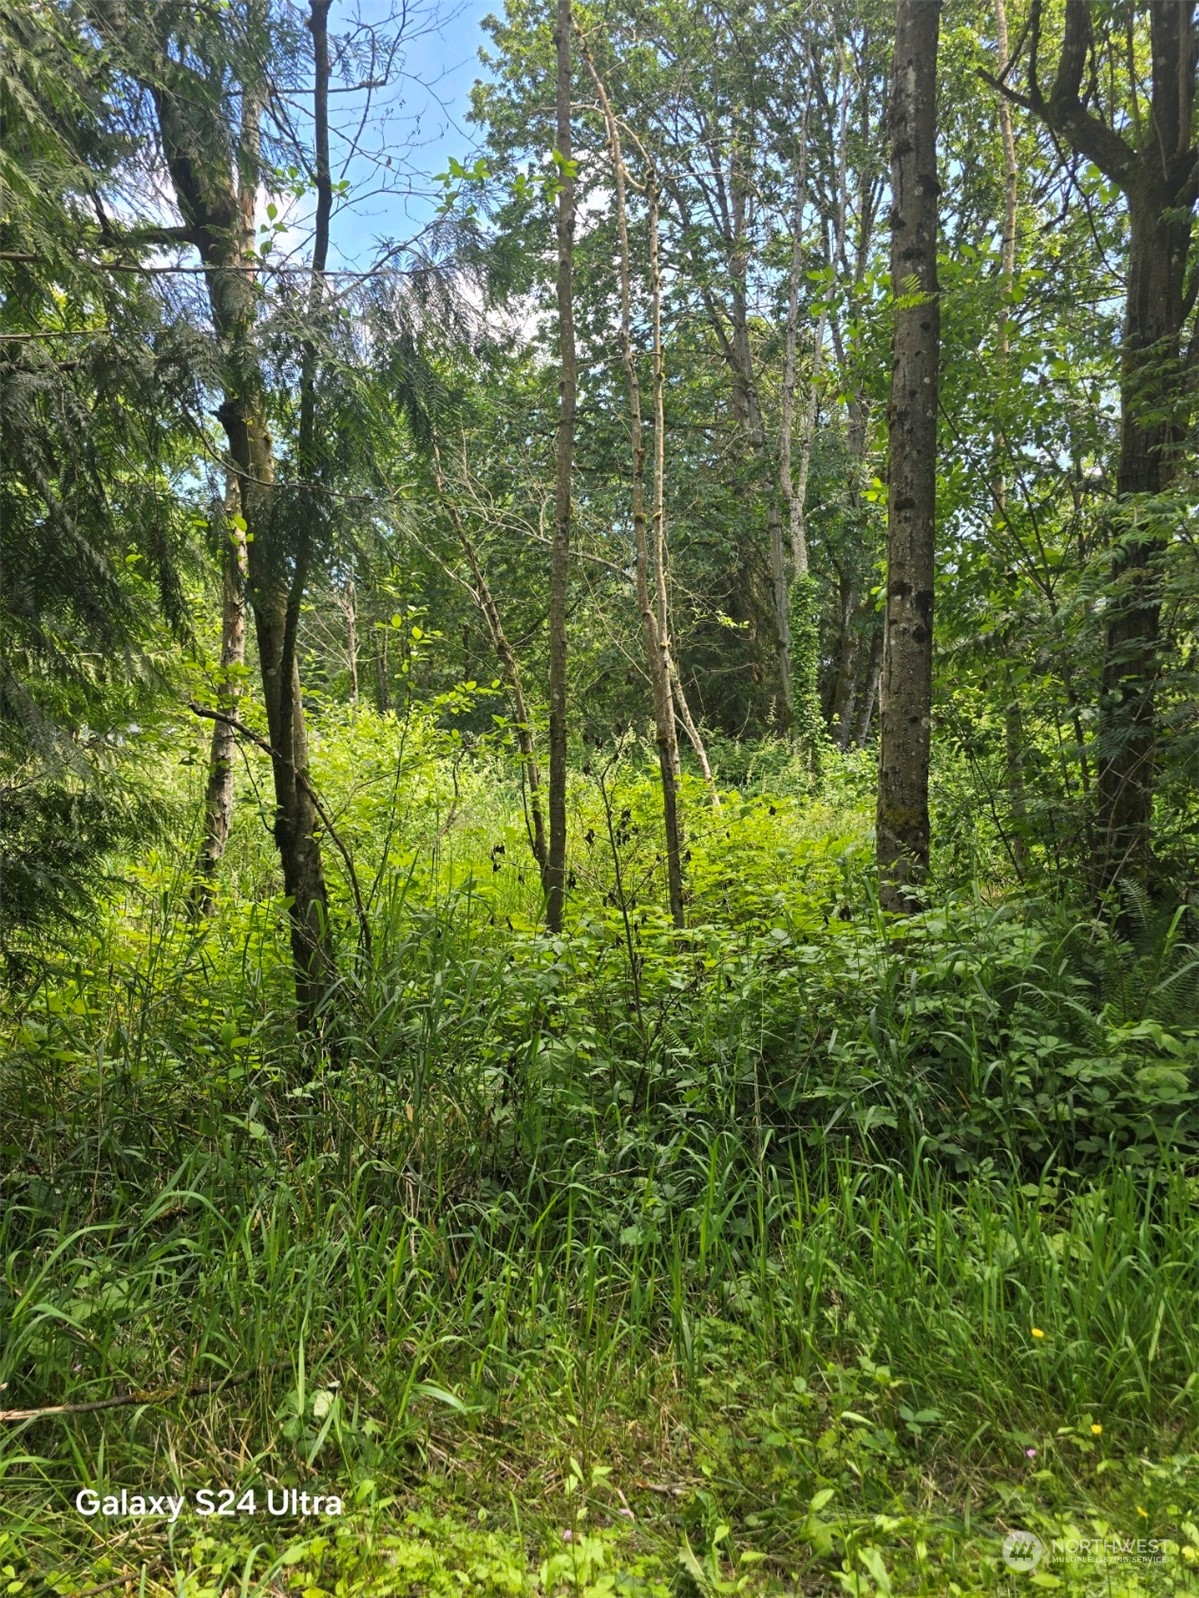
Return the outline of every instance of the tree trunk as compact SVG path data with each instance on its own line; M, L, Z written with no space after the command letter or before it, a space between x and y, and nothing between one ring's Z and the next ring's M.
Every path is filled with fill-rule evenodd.
M1098 103L1093 57L1094 31L1090 0L1065 0L1061 52L1047 99L1037 76L1042 20L1042 0L1035 0L1029 15L1029 96L1019 96L1002 80L992 80L1003 94L1029 108L1123 191L1129 212L1129 246L1120 391L1121 419L1112 573L1107 603L1098 733L1096 889L1104 895L1123 875L1144 881L1150 866L1155 750L1155 708L1161 600L1157 561L1165 546L1150 505L1143 519L1139 502L1165 493L1177 474L1177 452L1193 411L1194 390L1181 349L1183 327L1194 295L1187 287L1195 201L1199 195L1199 159L1193 141L1197 62L1193 0L1149 0L1151 101L1148 117L1103 119L1093 107Z
M860 370L855 369L838 316L826 312L832 346L846 398L845 442L849 465L845 492L854 527L863 533L862 544L847 554L842 577L842 623L837 670L826 707L833 738L843 752L855 740L864 745L872 718L881 653L881 637L868 588L874 558L864 535L868 520L863 513L862 482L869 437L870 406ZM855 207L851 202L849 179L849 121L856 87L847 73L839 91L837 178L832 220L831 265L849 284L851 318L860 304L879 205L879 191L866 163L860 168ZM855 129L860 148L867 149L881 138L881 129L871 127L869 95L857 91L860 125ZM852 259L848 252L850 211L856 211L856 233ZM864 676L862 670L863 647L868 637L870 648Z
M873 606L871 599L860 599L856 581L848 587L844 609L840 654L829 719L836 744L842 752L848 749L854 735L854 719L859 693L862 645L865 632L872 618Z
M674 704L677 717L687 735L699 763L702 775L707 787L712 808L720 810L721 802L704 741L691 713L676 662L672 655L671 664L671 673Z
M284 591L283 626L276 666L273 651L269 657L278 675L278 727L276 792L282 787L288 806L277 815L276 830L288 893L292 900L292 948L297 970L297 998L302 1027L313 1030L335 974L322 855L316 833L317 810L308 772L308 747L298 664L298 629L317 520L323 507L319 504L316 399L317 354L311 337L302 350L298 432L296 450L300 499L290 576ZM313 116L316 202L309 286L308 319L314 325L321 312L332 206L332 180L329 143L328 94L330 71L327 24L331 0L310 0L309 26L313 41L314 77ZM264 636L275 642L277 629L258 627L260 654ZM272 622L279 616L276 598Z
M645 446L638 371L632 334L631 257L626 200L627 176L618 126L601 79L589 54L584 53L604 118L614 177L615 211L619 244L620 346L628 394L632 464L631 505L635 555L635 590L642 623L652 694L662 796L670 914L676 928L684 927L681 841L678 805L680 766L675 721L668 625L668 599L665 573L663 368L660 335L660 289L657 253L657 205L652 172L647 177L650 205L650 266L654 347L654 411L655 417L652 561L645 489ZM651 565L654 591L651 596Z
M745 227L746 177L734 164L727 186L730 204L721 206L720 232L726 257L730 289L727 318L711 289L701 278L700 291L714 336L730 374L730 405L751 457L762 469L771 584L770 608L777 679L775 718L777 730L786 737L794 722L789 603L782 603L785 582L780 586L778 574L786 569L784 530L774 462L765 425L750 336L747 281L749 254ZM691 214L680 186L666 182L685 232L691 229ZM742 566L744 594L755 586L749 562ZM717 183L724 197L724 177L718 174Z
M388 650L388 628L377 624L374 629L375 643L373 658L376 708L380 717L391 709Z
M1027 879L1030 864L1028 807L1024 772L1026 744L1021 706L1009 673L1007 685L1008 695L1004 710L1005 750L1005 778L1011 827L1011 856L1021 883ZM1010 651L1012 645L1005 643L1005 651Z
M1010 324L1009 305L1014 279L1017 240L1016 233L1019 177L1010 101L1001 95L998 108L1004 163L1004 201L1001 269L1001 303L999 317L999 352L1002 382L1007 383L1010 349ZM1004 712L1005 744L1005 779L1012 834L1011 855L1019 880L1026 881L1030 862L1028 817L1024 772L1024 732L1022 712L1009 667L1005 664L1007 696ZM1005 0L994 0L1000 73L1006 73L1009 63L1009 35ZM1007 520L1006 480L1002 469L996 468L992 492L998 520ZM1005 661L1011 659L1014 638L1004 638Z
M856 730L856 742L859 748L865 748L868 741L880 686L883 645L883 629L877 625L872 634L870 655L862 693L862 707Z
M558 163L556 295L559 337L559 415L557 427L555 517L551 562L549 637L549 837L543 882L547 928L554 933L562 928L566 881L567 681L567 610L571 521L571 495L577 380L572 284L575 182L572 167L571 97L571 0L556 0L556 155Z
M539 870L544 876L547 852L540 771L537 759L534 730L523 688L523 681L516 656L508 638L478 553L456 505L447 494L436 447L434 457L437 490L449 516L471 572L473 585L469 590L486 623L493 647L509 682L527 795L530 844Z
M764 489L771 576L772 604L778 684L775 714L778 733L788 737L795 723L795 713L789 587L786 574L786 544L780 503L770 479L775 473L767 472ZM772 461L749 335L746 278L747 263L744 253L735 254L732 302L732 338L729 346L734 370L734 409L742 415L744 431L753 454L767 468ZM740 239L736 249L744 251Z
M217 707L227 716L235 716L241 695L245 656L245 598L246 552L245 534L234 518L241 516L236 477L229 473L224 504L217 513L222 565L222 628L219 675L216 687ZM192 905L199 914L207 914L213 908L216 879L231 827L234 799L234 756L237 736L229 722L214 721L204 807L203 838L196 863Z
M670 909L675 928L684 927L684 897L682 871L683 839L679 810L681 771L676 722L676 700L681 702L685 720L690 721L673 657L670 623L665 510L665 366L662 333L662 292L659 195L656 172L647 160L646 185L648 212L653 374L654 448L652 513L655 585L656 669L661 685L661 719L657 737L663 794ZM706 755L692 722L691 734L710 782ZM620 157L617 123L608 111L612 135L617 140L616 153ZM624 242L627 250L627 224ZM631 354L631 329L628 345Z
M1179 439L1177 373L1190 223L1168 213L1169 197L1156 185L1146 185L1148 192L1130 194L1131 236L1121 394L1121 433L1116 492L1122 502L1107 614L1098 733L1098 812L1100 857L1097 886L1101 893L1126 874L1143 881L1149 870L1155 758L1155 691L1159 672L1160 582L1156 566L1165 543L1153 529L1152 509L1141 528L1134 497L1162 495L1175 477L1174 453Z
M886 910L905 913L916 908L929 863L928 791L931 714L939 320L937 269L936 66L940 0L897 0L892 100L892 289L895 301L889 435L887 575L881 716L882 726L876 829L881 902Z
M356 586L352 578L346 583L344 595L347 635L347 662L349 673L350 703L356 706L359 699L358 638L356 600Z
M235 151L230 132L217 113L205 111L211 100L192 80L192 69L163 54L150 82L163 148L179 209L203 264L214 329L222 355L224 398L219 410L247 530L247 594L253 611L272 758L276 805L274 830L288 901L299 1027L311 1031L333 972L327 893L315 829L316 813L307 780L307 742L292 640L300 602L294 578L289 588L282 528L276 526L274 454L267 421L264 382L255 343L254 204L257 189L259 100L249 87L244 88L241 135ZM303 578L302 554L296 558L297 577Z

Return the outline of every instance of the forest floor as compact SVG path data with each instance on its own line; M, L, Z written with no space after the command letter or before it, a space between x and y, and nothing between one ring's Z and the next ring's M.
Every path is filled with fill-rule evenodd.
M808 805L778 782L708 819L691 794L691 929L679 939L656 910L654 788L641 776L577 795L579 876L569 937L539 934L516 796L435 760L407 775L407 811L389 827L361 798L367 759L348 748L338 813L365 875L380 836L370 960L343 928L347 973L324 1045L298 1045L290 1027L285 921L270 893L270 850L249 819L234 841L218 912L199 928L186 912L186 845L129 866L107 912L0 1015L0 1407L53 1412L0 1420L0 1586L16 1598L122 1593L141 1598L723 1598L737 1593L1199 1595L1199 1208L1188 1150L1195 958L1169 929L1129 952L1087 918L964 888L897 930L873 911L852 771L840 802ZM183 1498L178 1514L136 1513L137 1498Z

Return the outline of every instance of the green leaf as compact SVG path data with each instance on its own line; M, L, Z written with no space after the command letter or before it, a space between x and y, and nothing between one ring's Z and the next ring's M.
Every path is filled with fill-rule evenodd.
M877 1585L880 1591L889 1598L892 1593L891 1581L880 1551L871 1545L858 1550L858 1557L863 1565Z

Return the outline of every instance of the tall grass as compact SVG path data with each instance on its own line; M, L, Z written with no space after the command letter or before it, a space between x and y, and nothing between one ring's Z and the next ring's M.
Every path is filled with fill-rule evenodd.
M698 1549L730 1517L787 1559L821 1544L809 1505L829 1488L842 1508L883 1513L903 1484L933 1483L948 1500L983 1471L1002 1481L1057 1459L1168 1454L1189 1445L1199 1393L1199 1217L1192 1166L1194 1033L1184 1010L1194 960L1177 923L1152 949L1119 955L1099 929L1051 908L958 901L896 931L879 920L850 839L806 836L785 804L753 800L693 829L693 927L679 939L655 910L651 786L632 773L621 796L632 899L614 903L615 869L586 843L587 791L577 795L582 882L570 935L550 941L535 930L517 818L497 785L460 783L455 827L438 788L376 853L374 957L349 958L328 1018L332 1050L298 1044L288 1025L286 952L276 905L227 898L203 929L189 922L175 859L147 860L122 905L7 1016L0 1240L0 1404L16 1410L142 1394L144 1403L20 1420L0 1434L0 1488L31 1536L81 1537L68 1497L80 1483L247 1481L411 1488L434 1472L450 1500L466 1480L475 1506L551 1501L566 1479L612 1480L641 1516L678 1486L684 1530ZM350 793L344 807L369 842L380 825Z

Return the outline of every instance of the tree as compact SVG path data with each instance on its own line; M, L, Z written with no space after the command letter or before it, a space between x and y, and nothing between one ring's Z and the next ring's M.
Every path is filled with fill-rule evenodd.
M631 251L626 200L629 179L622 148L619 125L601 78L589 53L585 54L604 120L612 166L619 251L619 335L628 395L631 457L631 507L635 554L635 593L642 620L648 673L651 685L663 807L669 901L672 921L680 929L684 924L681 836L678 809L680 771L667 606L663 488L664 463L663 386L660 337L660 286L656 176L651 167L644 176L649 206L649 250L654 348L654 460L652 510L647 508L645 489L645 445L637 360L632 331ZM652 513L653 549L651 558L649 524Z
M189 459L182 438L194 395L194 341L186 322L172 324L141 267L157 243L154 229L124 238L116 260L107 206L132 143L110 103L111 65L61 8L36 2L0 10L0 573L0 949L16 962L32 954L46 934L91 908L107 880L110 852L152 831L162 812L149 775L154 734L170 684L172 657L188 630L183 578L195 554L193 510L171 481Z
M929 862L929 757L931 725L937 421L940 310L937 269L936 69L940 0L897 0L891 119L892 155L892 290L894 302L893 361L890 411L886 598L881 715L881 740L876 825L881 900L885 909L902 912L916 908Z
M1077 155L1094 164L1125 196L1129 228L1120 385L1121 424L1099 714L1096 887L1102 894L1123 876L1144 881L1150 869L1161 607L1160 566L1170 514L1160 501L1174 482L1194 400L1191 373L1197 342L1183 352L1183 332L1199 284L1191 255L1195 203L1199 196L1199 154L1195 139L1197 51L1193 0L1157 0L1096 9L1088 0L1067 0L1057 67L1047 94L1040 79L1043 0L1033 0L1029 15L1027 94L1018 93L1003 79L991 79L1007 97L1031 111ZM1104 105L1101 84L1116 80L1117 73L1128 81L1124 101ZM1137 31L1147 23L1149 61L1138 59Z
M435 480L439 502L445 509L467 562L471 578L462 580L484 620L493 648L508 681L514 715L514 728L521 757L528 815L530 846L543 881L547 862L547 849L540 769L537 757L534 727L518 659L507 634L481 559L454 494L448 489L439 454L434 450ZM466 475L466 449L463 445L463 475Z
M567 609L569 578L572 476L577 382L572 276L575 217L571 114L571 0L557 0L555 97L557 186L557 274L556 287L559 347L559 408L556 454L556 484L549 615L549 834L544 881L547 926L551 932L561 931L566 883L567 681Z
M120 0L96 0L95 21L113 58L152 101L165 166L183 225L179 237L199 253L220 360L220 417L246 532L247 559L246 589L254 619L275 787L275 834L288 898L298 1014L301 1026L312 1028L334 970L327 893L316 827L317 810L308 771L307 739L295 647L296 626L307 576L312 534L304 514L293 528L295 501L280 493L262 362L255 335L258 306L253 197L259 185L259 128L271 47L268 19L260 0L225 13L219 26L180 16L166 4L131 10ZM313 0L312 31L317 49L327 13L326 0ZM311 454L301 442L301 462ZM314 257L314 278L323 263Z

